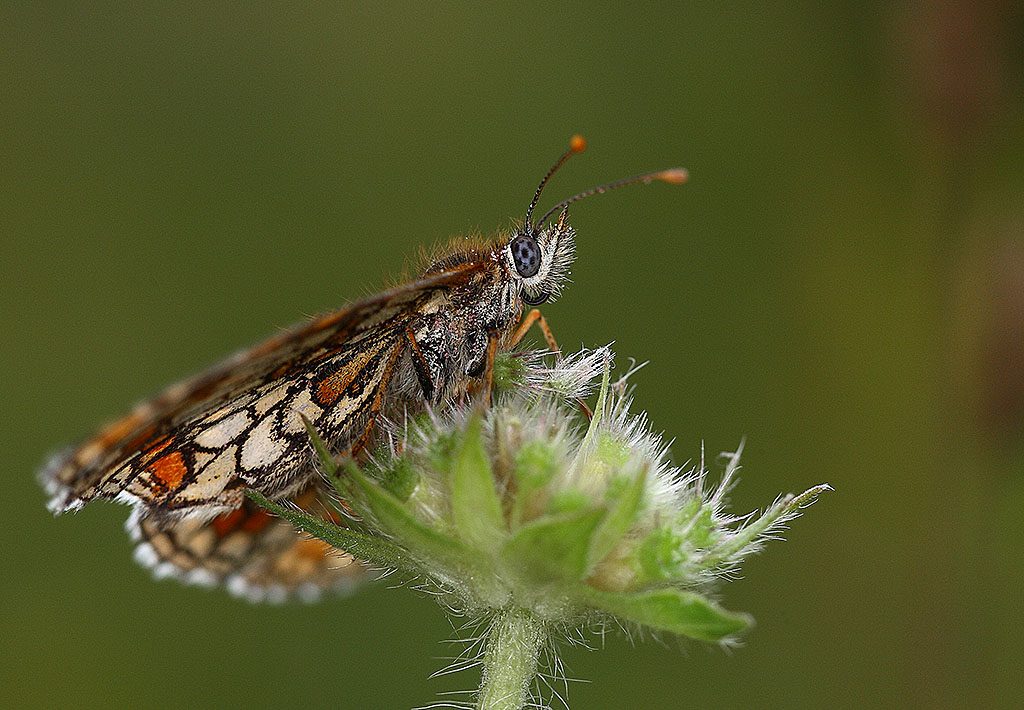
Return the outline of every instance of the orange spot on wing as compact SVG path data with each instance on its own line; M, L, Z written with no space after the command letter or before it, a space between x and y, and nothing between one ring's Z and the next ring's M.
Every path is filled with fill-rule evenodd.
M242 524L242 529L247 532L253 533L257 533L267 526L272 519L269 513L262 509L255 510L246 518Z
M309 508L317 499L317 490L315 486L311 486L293 499L293 502L298 506L304 510L309 510Z
M212 527L219 537L223 537L237 528L245 516L245 511L241 508L229 512L216 517L212 522Z
M317 388L317 397L318 401L326 405L333 404L341 395L346 388L352 383L359 372L359 368L354 367L350 364L336 371L321 381Z
M318 383L316 396L318 401L325 405L330 405L337 401L345 391L363 371L370 360L379 350L379 346L371 351L360 352L357 356L323 379Z
M319 539L301 539L295 545L294 550L298 556L311 559L318 560L322 559L325 555L333 549L331 545Z
M273 519L271 515L262 509L248 511L242 507L214 518L211 524L218 537L224 537L236 530L240 530L254 534L263 530Z
M152 462L146 469L169 490L176 489L188 471L181 453L176 450Z

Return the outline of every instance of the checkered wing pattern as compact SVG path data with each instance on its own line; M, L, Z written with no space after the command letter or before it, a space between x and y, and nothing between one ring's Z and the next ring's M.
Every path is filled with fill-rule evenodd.
M293 329L233 357L204 374L174 386L80 444L54 457L41 474L54 513L77 509L93 499L114 499L134 506L128 529L138 542L136 557L163 576L176 576L194 582L225 583L249 598L276 598L293 594L311 597L315 590L346 585L358 577L359 567L338 550L326 557L324 545L303 538L285 522L270 517L244 497L245 489L256 490L270 499L323 508L323 497L304 417L337 449L355 454L364 446L383 406L397 364L408 343L405 335L411 316L441 288L460 280L461 272L456 269L395 289Z

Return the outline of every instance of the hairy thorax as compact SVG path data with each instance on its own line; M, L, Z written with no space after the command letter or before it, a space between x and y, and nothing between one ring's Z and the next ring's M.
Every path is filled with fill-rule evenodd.
M496 259L489 258L476 268L472 279L448 289L440 289L416 309L407 326L410 343L399 364L399 376L394 385L407 402L409 398L430 402L461 395L474 380L484 374L490 342L493 338L500 347L521 317L522 308L513 286L503 272L504 266Z

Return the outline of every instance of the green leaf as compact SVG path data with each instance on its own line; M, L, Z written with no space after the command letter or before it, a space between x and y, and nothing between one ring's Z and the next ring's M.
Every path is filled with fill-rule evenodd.
M671 526L659 526L650 531L636 546L632 556L637 566L635 585L639 587L655 582L661 582L679 578L683 572L687 557L683 539Z
M457 449L457 443L455 434L451 432L441 431L433 427L430 431L427 458L431 466L438 471L448 471L452 464L453 458Z
M271 501L257 492L249 490L247 494L254 502L274 514L287 520L299 530L319 539L340 550L344 551L365 562L389 568L401 568L405 566L407 555L405 551L384 538L376 537L338 525L303 511Z
M533 580L540 583L555 581L576 581L584 578L588 570L588 553L593 535L606 513L603 507L567 515L547 516L524 525L505 544L501 552L503 561Z
M715 544L721 536L714 514L713 504L705 503L689 523L688 530L686 537L688 541L693 547L705 549Z
M640 470L622 490L616 490L612 500L608 501L608 512L591 538L587 567L589 573L594 567L611 552L633 526L641 510L647 478L647 469Z
M512 509L510 515L510 526L514 529L518 527L523 519L536 514L543 505L544 489L558 473L560 469L560 461L559 452L553 443L546 441L528 440L523 442L515 455L514 470L516 489L512 502Z
M779 526L799 515L800 510L812 504L822 492L834 490L827 484L820 484L798 495L789 494L781 498L761 516L730 535L703 560L702 564L709 567L719 564L731 562L744 553L750 545L754 544L763 536L768 535Z
M302 421L313 444L318 457L323 468L323 472L329 477L333 478L337 472L339 466L333 455L331 454L327 445L321 437L312 423L305 415L300 413Z
M407 457L397 457L379 470L380 485L404 503L407 502L419 484L419 474Z
M455 530L461 539L473 546L491 552L495 552L506 535L506 528L501 501L497 493L490 460L484 448L482 433L482 419L475 414L468 422L466 430L452 466L450 479L451 493L452 520Z
M367 507L379 524L381 531L396 540L400 540L403 546L415 555L418 559L465 567L476 563L477 558L474 552L468 549L458 541L448 537L420 521L393 495L371 480L350 462L346 467L347 475L355 484L364 498Z
M703 641L719 641L745 630L754 622L748 614L727 611L699 594L673 589L664 589L639 593L625 593L605 592L589 588L583 597L588 603L617 617L650 627Z
M593 506L593 500L586 492L576 489L569 489L551 493L544 511L545 514L555 516L572 514L587 510L591 510Z
M521 444L515 455L514 467L516 480L519 492L524 490L533 491L548 485L558 472L560 463L557 449L551 442L529 439Z
M621 469L628 461L633 452L627 441L608 432L603 432L597 439L592 458L598 461L606 468L613 470Z
M571 480L579 468L591 455L597 439L604 416L610 383L610 373L611 361L607 358L597 401L595 405L590 423L575 457L570 465L566 475L567 480Z

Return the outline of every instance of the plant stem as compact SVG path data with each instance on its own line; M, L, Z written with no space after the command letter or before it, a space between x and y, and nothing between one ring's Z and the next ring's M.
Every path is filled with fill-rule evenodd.
M483 665L483 675L477 703L478 710L521 710L526 704L531 683L536 675L539 653L546 636L543 624L528 611L513 606L499 613L489 631Z

